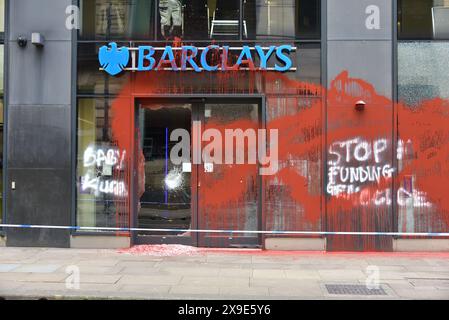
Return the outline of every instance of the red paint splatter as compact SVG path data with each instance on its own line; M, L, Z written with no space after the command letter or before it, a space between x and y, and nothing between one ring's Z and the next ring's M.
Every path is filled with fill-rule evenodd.
M377 93L373 86L361 79L350 78L348 73L344 72L335 78L326 94L326 107L324 111L321 97L326 91L319 85L301 82L279 73L230 71L225 73L180 73L166 72L133 74L131 82L127 84L112 105L113 115L112 129L114 138L121 149L130 150L127 158L129 171L136 150L133 143L134 129L134 97L150 97L156 94L190 94L195 93L238 94L266 93L267 129L279 129L279 158L280 170L276 175L262 178L265 189L263 208L265 219L264 229L271 230L356 231L394 231L394 215L401 211L398 204L376 205L372 203L382 190L389 190L393 201L404 179L414 175L413 189L422 191L432 204L431 208L412 207L414 219L413 231L447 231L449 223L449 198L445 188L449 183L449 151L448 100L433 99L413 108L400 103L396 105L389 99ZM396 132L398 138L405 142L411 141L411 149L393 178L360 184L360 190L354 193L335 196L326 195L324 179L327 175L324 152L332 143L358 137L370 142L380 139L387 139L389 149L384 154L384 161L393 165L396 161L397 151L393 140ZM223 169L218 177L207 177L203 185L201 203L205 207L216 208L217 212L210 211L207 217L213 220L208 225L218 228L230 225L222 220L223 209L228 211L226 218L236 228L242 227L244 217L238 216L235 208L253 191L251 178L243 183L241 177L247 175L253 168L247 164ZM333 236L328 238L328 247L335 250L391 250L391 237ZM355 111L354 106L357 100L364 100L367 104L363 112ZM247 125L237 121L226 125L227 129ZM360 203L365 201L372 200L367 206ZM405 225L411 226L410 222L404 221ZM128 178L129 188L132 181Z

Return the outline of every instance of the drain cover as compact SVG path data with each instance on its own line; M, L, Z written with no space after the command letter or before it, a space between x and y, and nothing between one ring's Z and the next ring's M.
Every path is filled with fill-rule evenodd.
M325 284L326 288L329 294L344 295L387 295L383 288L374 289L370 289L368 288L364 285L345 285Z

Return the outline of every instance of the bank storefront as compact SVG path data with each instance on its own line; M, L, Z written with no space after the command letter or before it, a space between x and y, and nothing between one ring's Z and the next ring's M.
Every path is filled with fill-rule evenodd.
M182 231L137 231L134 238L136 243L180 243L203 246L224 247L262 247L262 235L240 231L283 230L320 230L320 219L308 221L299 217L305 214L283 185L276 182L277 176L259 175L262 163L252 161L251 147L257 156L261 140L256 138L261 130L267 129L266 140L270 141L270 123L284 117L296 118L304 111L315 108L320 112L321 94L320 1L280 1L274 5L262 1L168 1L164 2L142 1L110 5L107 0L83 5L83 27L79 32L78 53L78 168L77 223L82 226L135 227L146 229L182 229ZM310 187L319 198L320 187L319 150L315 150L311 164L297 156L293 159L285 152L279 155L279 173L293 164L301 170L311 171L315 180ZM191 151L181 163L174 164L170 156L178 141L171 140L174 130L185 129L192 138ZM125 50L125 70L114 70L106 61L104 70L99 70L99 55L102 50L107 61L107 52ZM241 130L245 144L237 147L239 131L226 142L225 129ZM214 230L234 230L230 233L188 232L189 229ZM99 22L102 10L106 13L112 12L109 25ZM318 122L315 128L307 129L319 135L320 126ZM217 132L224 138L215 142ZM237 158L243 149L243 162ZM200 161L192 159L199 151ZM236 145L226 149L227 143ZM205 159L207 153L212 159Z
M62 178L67 209L64 224L51 212L35 224L69 225L78 227L64 233L53 233L60 246L85 247L117 247L138 244L182 244L205 247L317 250L394 251L410 248L411 243L443 250L449 249L447 238L439 233L449 232L448 205L444 190L436 187L447 182L449 139L447 105L448 62L449 50L446 1L330 0L81 0L61 6L65 13L79 18L79 25L66 34L71 60L70 84L65 117L70 120L69 146L69 177ZM30 224L25 207L14 217L13 199L21 199L10 189L6 216L11 223ZM10 246L27 242L21 230L7 231ZM14 179L14 158L18 154L13 152L6 182L9 186ZM50 234L43 245L53 245ZM10 12L20 9L10 3ZM44 47L39 54L47 54L48 48Z

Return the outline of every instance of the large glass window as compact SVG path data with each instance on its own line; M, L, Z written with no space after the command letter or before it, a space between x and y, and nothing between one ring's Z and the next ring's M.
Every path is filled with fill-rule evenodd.
M274 39L320 39L320 0L85 0L81 2L82 18L82 26L79 34L81 40L101 40L105 39L136 40L160 40L173 41L178 38L189 40L205 40Z
M247 36L245 33L245 38L256 39L277 39L288 38L292 39L296 38L301 39L318 39L320 36L320 0L244 0L244 8L245 12L244 19L244 25L247 30Z
M409 105L415 106L419 105L421 101L437 98L449 99L449 42L439 42L422 41L418 42L401 42L398 46L398 85L399 101L404 102Z
M397 130L398 134L398 157L397 202L398 232L448 232L448 222L444 218L446 213L443 199L447 196L443 193L435 192L432 186L445 186L447 177L446 170L449 130L448 104L449 98L449 41L401 41L398 45L398 99L401 104L398 108ZM418 204L415 199L420 199Z
M4 0L0 0L0 33L5 33L4 32L4 27L5 29L4 22L4 17L5 17L4 13L5 6L5 2ZM2 39L4 39L4 35L2 34Z
M240 35L240 0L158 0L158 13L159 39L165 39L170 40L176 38L204 40L202 39L239 39Z
M99 70L98 54L100 47L107 43L90 43L80 43L78 46L78 65L77 63L78 71L77 78L78 93L81 94L102 94L101 95L116 94L120 92L125 83L129 82L129 73L123 73L114 77L110 77L106 72ZM128 45L125 43L118 43L119 47Z
M444 208L441 204L443 195L433 192L429 185L445 185L444 177L439 160L445 157L443 150L447 150L447 115L446 106L449 99L449 39L449 0L398 0L398 69L398 101L402 104L398 109L397 129L398 135L398 181L397 208L398 232L447 232L447 224L444 220ZM418 205L413 199L418 195L420 201Z
M399 39L449 39L449 0L398 0L398 33Z
M88 227L127 227L129 223L129 202L128 163L126 159L126 149L122 147L112 135L111 128L112 117L110 104L111 100L107 98L78 99L78 133L77 184L77 225Z
M111 39L115 38L124 39L152 39L154 32L154 10L155 0L80 0L81 18L81 29L79 33L81 39Z

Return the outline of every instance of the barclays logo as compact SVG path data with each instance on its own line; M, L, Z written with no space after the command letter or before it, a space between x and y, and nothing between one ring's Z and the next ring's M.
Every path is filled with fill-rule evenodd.
M102 46L99 51L99 61L103 69L112 76L117 75L125 69L129 61L130 56L128 47L121 47L120 49L114 41L107 46Z
M113 42L100 48L98 58L102 69L112 76L118 75L123 71L184 71L205 72L222 71L220 72L241 70L242 71L273 71L277 72L296 71L289 53L296 51L296 47L289 45L285 45L262 47L258 45L252 46L245 45L241 47L236 47L213 45L202 47L187 45L179 47L166 46L162 47L156 47L144 45L132 48L128 47L122 47L118 48L117 43ZM129 62L131 66L128 67Z

